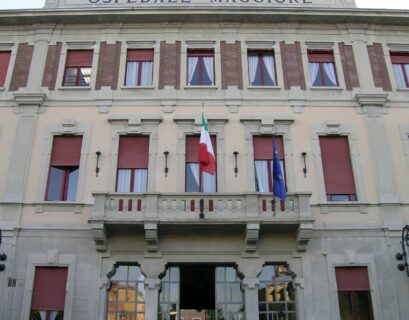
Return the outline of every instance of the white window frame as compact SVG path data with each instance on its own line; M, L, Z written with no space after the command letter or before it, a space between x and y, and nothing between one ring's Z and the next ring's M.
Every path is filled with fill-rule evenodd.
M36 267L64 267L68 268L66 292L63 320L67 320L72 319L73 293L75 285L75 277L76 261L77 259L75 255L67 254L59 254L59 250L48 250L46 254L30 254L28 258L23 297L22 308L20 320L27 320L30 316L32 296L35 276L35 271Z
M177 161L178 165L177 170L177 192L185 192L185 174L186 152L186 136L191 135L200 134L201 128L201 115L188 115L184 116L175 116L174 121L177 125L178 130L177 137ZM208 121L209 135L216 135L217 151L216 159L217 165L217 183L216 181L217 189L217 193L221 193L225 191L225 181L226 177L225 168L225 136L224 129L225 125L228 121L228 117L214 116L208 116Z
M399 126L400 129L400 133L404 151L405 157L406 155L407 162L409 165L409 124L403 124Z
M57 75L56 90L71 90L84 91L90 90L95 88L99 55L99 44L93 41L83 42L79 42L69 41L62 43L61 55ZM90 84L89 86L63 86L63 80L65 72L67 56L67 52L70 50L93 50L93 57L91 69Z
M336 207L337 206L354 205L359 207L358 210L361 213L366 213L365 204L366 201L362 176L362 169L358 147L356 130L355 126L342 124L335 120L329 120L325 123L311 126L312 142L312 153L314 158L317 180L317 185L319 197L318 201L321 206L321 213L328 213L328 206ZM321 150L319 140L320 136L344 136L348 138L349 148L357 200L355 201L328 201L326 194L324 175L322 163Z
M141 114L137 117L126 115L120 115L107 118L111 125L111 136L109 185L110 192L116 192L115 189L117 177L117 168L119 148L119 142L120 136L127 135L136 135L149 136L149 152L147 186L147 192L152 192L156 191L155 187L156 173L156 161L158 149L158 127L162 120L162 116L143 114Z
M0 94L2 93L1 92L6 90L6 88L9 88L15 63L16 56L18 48L18 46L13 43L0 43L0 52L8 51L9 53L11 50L10 58L4 84L3 87L0 87Z
M63 206L82 205L84 199L86 168L87 160L90 149L91 125L80 123L73 119L64 119L61 123L48 126L43 141L42 162L40 173L40 184L37 193L37 198L38 204L36 210L38 213L43 211L46 206ZM44 201L45 197L51 157L54 136L68 135L82 136L82 142L77 185L76 196L75 201ZM81 209L75 207L73 212L80 213Z
M283 137L284 157L287 192L295 192L295 181L294 170L293 141L291 133L291 125L294 121L294 119L289 117L285 118L281 118L277 117L275 118L265 115L267 116L243 117L239 118L245 128L245 139L247 164L248 184L247 188L249 192L255 192L256 189L254 159L254 154L253 137L256 136L271 135L275 134Z
M389 77L391 82L392 88L395 88L396 91L409 91L409 87L401 88L399 88L396 80L396 76L393 67L393 62L392 64L390 53L393 52L399 52L407 54L409 57L409 44L405 44L399 43L401 44L393 43L389 43L385 46L383 43L382 45L384 50L385 56L386 65L388 70L389 75L393 75Z
M121 50L119 70L119 88L122 90L131 90L152 89L156 88L159 78L160 47L160 43L155 41L127 41L121 43ZM153 67L152 84L148 86L129 86L125 85L126 74L127 62L127 54L128 50L154 50Z

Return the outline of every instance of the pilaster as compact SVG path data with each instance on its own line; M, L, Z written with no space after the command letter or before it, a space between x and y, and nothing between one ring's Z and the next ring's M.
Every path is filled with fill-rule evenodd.
M396 186L396 179L394 175L393 163L388 142L387 135L384 124L383 115L387 113L386 104L388 97L386 94L358 94L354 97L358 103L359 107L357 111L365 116L366 123L369 141L369 145L375 176L379 202L382 208L384 227L394 229L400 229L403 223L399 203L400 201Z
M258 299L258 295L259 279L257 278L247 278L243 280L244 293L245 307L245 318L248 319L258 319L259 317Z
M145 278L145 319L156 320L158 315L158 307L159 295L160 281L159 279Z

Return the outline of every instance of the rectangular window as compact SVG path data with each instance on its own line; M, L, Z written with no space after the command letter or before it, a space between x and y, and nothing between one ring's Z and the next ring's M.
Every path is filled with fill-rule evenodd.
M149 151L149 136L121 136L119 142L118 160L117 173L116 192L146 192L147 190L148 171Z
M253 86L273 86L277 85L276 79L276 75L274 53L272 50L249 50L248 55L249 83Z
M357 201L356 195L354 179L350 154L348 138L343 136L321 136L319 139L324 177L327 199L329 201Z
M154 53L153 49L149 50L128 50L127 55L126 73L125 82L126 86L152 86L153 68L153 63Z
M211 175L205 172L200 173L199 167L198 156L200 136L186 136L186 159L185 163L186 173L185 172L186 181L185 188L186 192L217 192L217 174ZM211 136L211 140L214 152L217 158L216 138L215 136Z
M409 88L409 53L398 53L400 52L393 53L391 52L390 54L393 67L396 81L399 89L408 88Z
M47 186L46 201L75 201L76 196L79 168L81 152L82 140L82 136L54 136L50 166Z
M338 86L337 76L335 67L334 56L332 51L308 51L309 70L311 82L311 86L326 87L334 87Z
M68 50L64 75L63 82L63 86L89 86L91 78L91 72L93 56L93 50Z
M0 52L0 87L4 87L5 82L7 74L10 58L11 56L11 52L7 51L3 52Z
M340 315L340 320L358 320L362 319L373 320L373 316L370 292L369 281L366 267L335 267Z
M272 164L273 156L273 149L272 136L254 136L253 138L254 160L256 184L256 192L273 192L273 168ZM282 136L275 136L275 141L279 155L280 160L281 170L284 176L284 182L285 180L284 149L283 144L283 140Z
M30 320L63 320L64 314L65 297L66 293L67 283L68 268L56 267L36 267L35 272L34 284L32 294L31 311Z
M187 53L187 85L198 85L209 86L215 84L214 67L214 50L212 49L202 50L196 50L189 49Z

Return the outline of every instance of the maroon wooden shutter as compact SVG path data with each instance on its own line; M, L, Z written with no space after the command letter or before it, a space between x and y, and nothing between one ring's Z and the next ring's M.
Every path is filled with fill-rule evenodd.
M68 268L52 267L36 267L32 298L31 309L41 311L64 311Z
M150 49L146 50L128 50L127 53L127 61L153 61L154 57L154 51L153 49Z
M325 63L330 62L334 63L334 57L332 52L330 51L308 51L308 61L310 62Z
M119 141L118 162L118 169L129 169L144 168L148 168L149 154L149 136L121 136Z
M172 86L176 89L180 89L180 79L181 57L181 42L176 40L175 44L168 44L164 42L166 41L161 41L160 46L160 57L159 80L159 89L164 89L165 86Z
M375 87L379 87L386 91L391 91L392 89L387 68L384 54L382 44L378 43L374 43L372 46L370 45L367 46L368 53L374 80Z
M82 136L54 136L51 160L50 166L79 166L80 162L81 151L82 141Z
M254 160L273 160L273 155L272 136L254 136L253 138ZM284 159L283 136L275 136L275 141L279 155L281 161Z
M220 44L221 69L222 83L222 88L223 90L228 88L228 86L237 86L239 90L243 88L243 79L241 57L241 46L240 41L237 41L233 44L228 44L227 45L225 41L221 41Z
M392 63L397 64L409 64L409 54L395 52L393 53L391 52L390 54Z
M186 156L186 162L193 163L198 162L198 154L199 148L200 136L198 135L196 136L186 136L186 152L185 150ZM213 148L214 153L217 160L216 136L212 135L214 136L210 136Z
M339 43L339 49L342 66L344 74L344 77L346 85L346 89L350 91L355 87L360 87L360 83L353 51L352 45L346 45L343 43Z
M335 267L337 286L338 291L370 291L369 280L368 275L366 267Z
M34 45L29 45L26 43L19 43L17 53L15 59L14 66L9 88L10 91L17 91L19 88L28 86L27 85L28 78L32 60L34 49Z
M280 42L280 46L282 63L284 83L285 90L289 90L291 87L296 86L300 87L302 90L306 90L305 78L304 73L302 61L301 47L299 42L295 42L294 44L285 44L285 42Z
M108 44L105 42L101 42L98 63L97 75L96 80L95 86L96 90L100 89L104 86L110 86L113 90L117 89L118 78L119 74L119 67L121 51L121 42L117 42L114 44Z
M319 138L324 176L326 191L327 194L335 195L356 194L351 161L348 141L348 137L332 137L327 136Z
M91 50L69 50L67 52L66 67L91 67L92 65L93 55L93 51Z
M11 53L12 52L0 52L0 87L3 87L4 85L8 69Z

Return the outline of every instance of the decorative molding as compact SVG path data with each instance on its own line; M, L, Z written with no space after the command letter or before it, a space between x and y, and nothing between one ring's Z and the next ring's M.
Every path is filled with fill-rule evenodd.
M130 49L153 49L156 42L157 41L126 41L127 48Z
M247 48L250 49L269 49L273 50L275 46L276 41L246 41Z
M245 248L246 252L256 252L259 239L260 224L258 223L249 223L246 225L245 244Z
M148 252L157 252L158 250L158 241L159 243L158 236L158 227L157 223L145 223L144 225L145 235L145 239L147 247Z
M306 45L308 49L318 50L322 49L327 50L332 50L334 47L334 42L330 42L312 41L308 41L304 43Z
M8 51L12 49L14 45L14 43L0 43L0 51Z
M395 52L409 52L409 44L404 44L392 43L388 43L387 46L389 47L390 51Z
M186 41L187 48L190 49L211 49L215 48L216 41L208 40L209 41L203 40L199 40L195 41L191 40Z
M42 106L43 104L47 99L47 94L41 93L13 93L14 99L15 102L18 107L27 106Z
M383 114L387 114L386 103L388 100L388 94L355 94L355 101L357 102L358 106L356 110L357 114L366 114L370 117L379 117Z
M107 248L107 237L105 228L104 223L99 223L95 221L91 221L93 222L90 222L91 228L91 232L96 248L97 252L105 252Z
M70 50L78 50L93 49L93 48L96 43L95 41L82 41L80 42L66 42L67 49Z

